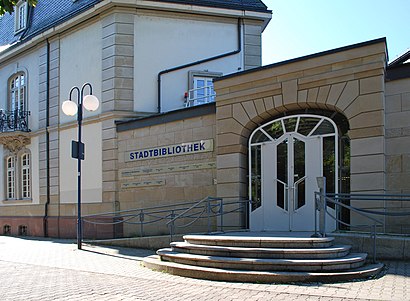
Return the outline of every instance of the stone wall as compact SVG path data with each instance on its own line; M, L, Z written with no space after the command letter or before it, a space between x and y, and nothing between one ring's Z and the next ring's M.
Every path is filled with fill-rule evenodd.
M386 48L385 39L380 39L275 64L218 79L215 83L217 109L216 113L217 143L218 196L230 199L248 199L247 160L248 138L253 130L260 125L294 111L303 112L322 109L340 113L346 117L350 126L348 134L351 140L351 192L383 192L385 188L385 176L384 97L385 91L384 76L386 64Z
M216 175L216 151L210 151L192 154L174 155L158 158L153 157L132 161L127 160L128 153L137 151L195 142L203 140L214 140L215 134L215 114L206 115L170 121L161 122L148 126L142 126L137 121L133 122L136 128L118 132L118 173L119 205L118 210L125 210L141 208L150 208L158 206L164 206L197 201L208 196L216 196L216 187L215 183ZM164 221L144 227L144 234L167 234L168 230ZM140 227L136 225L128 225L124 224L124 236L131 236L140 235ZM155 218L145 215L145 222ZM152 120L149 116L142 121Z
M262 52L261 48L262 30L262 26L261 22L256 21L244 20L243 28L244 62L244 70L255 68L261 66L262 60L261 54Z
M392 194L410 194L410 122L410 79L402 79L386 83L386 192ZM392 217L387 219L388 227L386 230L401 233L410 233L410 223L407 217ZM410 202L391 202L387 205L397 211L410 211Z

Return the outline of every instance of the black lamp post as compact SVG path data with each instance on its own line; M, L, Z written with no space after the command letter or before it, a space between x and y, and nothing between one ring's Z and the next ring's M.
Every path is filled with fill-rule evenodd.
M80 88L76 86L71 89L69 95L69 99L63 102L62 109L65 115L69 116L73 116L77 113L78 129L78 141L72 141L72 158L78 159L77 160L78 171L77 176L78 180L77 203L77 243L78 249L82 249L82 231L81 208L81 160L84 160L84 145L81 140L82 138L82 127L83 111L83 107L89 111L94 111L98 109L99 105L99 100L92 93L92 87L90 83L86 83ZM77 105L72 100L72 95L75 90L77 93ZM84 90L87 86L89 89L89 95L84 96Z

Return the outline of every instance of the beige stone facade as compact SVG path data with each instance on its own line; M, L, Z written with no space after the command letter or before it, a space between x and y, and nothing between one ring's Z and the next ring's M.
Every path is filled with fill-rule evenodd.
M253 130L268 121L288 115L304 113L314 113L320 115L320 111L339 113L346 118L349 128L347 135L350 139L350 193L409 193L409 147L408 142L409 112L409 79L386 81L387 54L385 41L381 39L311 56L267 66L254 71L242 73L216 81L215 86L218 95L216 112L218 149L217 154L218 181L217 192L220 197L235 199L249 199L247 172L248 148L248 139ZM401 233L408 233L409 226L406 217L384 217L385 227L382 231ZM389 207L394 211L406 211L410 202L373 202L372 205ZM359 215L351 214L350 219L353 224L363 224L363 218ZM369 207L369 202L352 201L352 206ZM226 177L227 173L236 176Z
M386 165L387 181L386 190L392 193L401 193L410 194L410 189L408 180L410 175L410 142L409 138L410 132L409 122L410 118L410 79L403 79L393 82L388 82L386 86Z
M117 210L142 209L157 207L162 211L164 206L171 206L177 204L195 202L210 196L216 196L216 152L214 141L216 131L215 114L209 112L197 117L179 119L177 111L166 114L162 117L149 117L145 119L135 120L130 127L134 129L118 132L118 202ZM208 141L213 144L212 148L200 153L190 153L182 155L152 156L139 160L129 161L127 157L130 152L136 152L151 149L159 149L198 142L199 141ZM164 221L151 225L145 226L144 234L167 234L168 230ZM133 225L124 225L124 236L140 235L140 227ZM169 116L177 116L174 120L164 123L160 121ZM153 125L146 126L142 123L148 119L154 120ZM148 222L150 217L146 216L144 222ZM194 112L196 107L189 110Z
M119 131L118 174L119 198L121 209L135 208L136 204L143 207L171 204L177 202L198 200L207 196L216 196L228 201L249 200L248 162L248 146L250 134L258 127L272 120L295 114L313 114L336 118L335 122L346 129L344 134L350 142L350 193L409 193L408 142L408 121L409 79L386 81L387 56L385 39L379 39L243 72L224 77L215 81L216 98L216 112L198 117L169 121L165 120L160 124ZM124 159L128 151L195 141L202 139L215 139L215 149L213 153L131 162ZM215 167L210 169L171 173L164 171L165 167L214 161ZM385 218L385 231L406 233L408 226L404 219ZM238 214L229 218L229 223L238 227L247 227L247 214ZM352 213L349 220L354 224L363 223L363 218ZM155 186L140 187L144 181L157 181ZM366 207L369 202L352 202L353 206ZM126 177L126 171L139 171L138 175ZM124 184L135 182L133 188L125 188ZM159 172L152 173L152 168L159 167ZM149 168L146 174L139 172L144 168ZM172 112L176 116L182 112ZM406 207L404 202L398 206Z
M407 78L394 81L387 82L386 87L386 180L386 189L387 193L396 194L410 194L410 143L409 139L410 133L409 129L410 111L410 80ZM387 231L391 231L397 233L408 233L409 226L408 217L399 217L393 216L386 218L387 222ZM403 211L408 212L410 207L409 202L388 202L387 206L393 208L397 211Z
M333 52L325 53L264 67L253 72L247 72L216 81L215 86L217 93L217 130L218 152L217 160L218 172L218 196L232 198L247 198L247 145L250 134L256 127L271 120L293 112L314 112L318 110L325 110L342 113L346 117L350 125L349 135L351 140L351 162L362 162L362 164L351 164L351 192L372 192L385 190L384 158L385 154L384 119L384 99L385 89L384 78L386 63L386 45L382 40L352 48L343 49ZM225 173L236 174L238 180L224 177Z

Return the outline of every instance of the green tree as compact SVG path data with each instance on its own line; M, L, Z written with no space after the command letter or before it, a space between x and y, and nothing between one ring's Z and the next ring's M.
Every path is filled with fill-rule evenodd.
M6 14L4 13L8 12L11 14L14 10L15 5L20 1L18 0L0 0L0 16ZM34 6L36 5L38 0L26 0L29 5Z

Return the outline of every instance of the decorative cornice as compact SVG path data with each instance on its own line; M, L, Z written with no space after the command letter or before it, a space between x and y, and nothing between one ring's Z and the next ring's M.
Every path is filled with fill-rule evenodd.
M20 132L15 132L9 133L11 132L7 133L0 133L0 144L3 144L5 148L7 148L10 152L15 153L19 151L27 145L31 143L30 133Z

